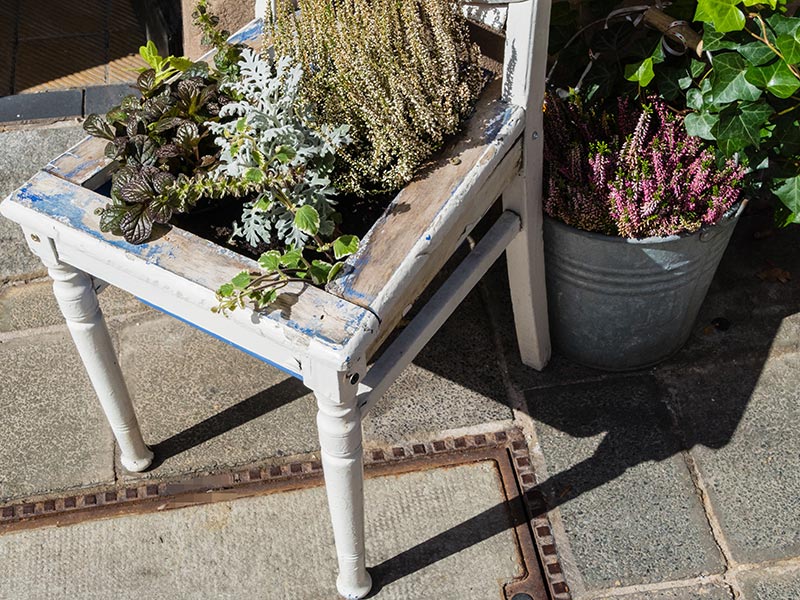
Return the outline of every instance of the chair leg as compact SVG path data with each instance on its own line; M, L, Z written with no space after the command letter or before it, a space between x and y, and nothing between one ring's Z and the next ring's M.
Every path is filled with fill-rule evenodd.
M525 176L518 176L503 192L504 207L519 214L522 221L522 229L508 247L506 251L509 278L515 325L522 362L535 369L540 370L546 366L551 352L547 311L541 207L539 202L534 202L535 191L527 188Z
M103 410L121 450L121 462L128 471L140 472L148 468L154 456L143 440L131 400L120 370L108 330L98 304L91 278L88 274L62 263L48 265L48 270L53 282L54 293L76 346L101 404Z
M356 400L357 385L348 381L345 373L330 372L311 385L318 403L317 425L321 447L321 456L339 567L337 589L344 598L354 600L364 598L370 591L373 582L365 567L365 541L364 526L362 440L361 417Z

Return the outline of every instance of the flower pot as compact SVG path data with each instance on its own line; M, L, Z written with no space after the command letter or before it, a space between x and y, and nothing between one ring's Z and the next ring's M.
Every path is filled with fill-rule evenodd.
M650 366L667 358L680 349L689 337L695 320L744 204L729 211L718 224L690 234L637 240L609 236L583 231L546 217L544 222L545 260L551 334L554 347L571 360L590 367L615 371L635 369Z

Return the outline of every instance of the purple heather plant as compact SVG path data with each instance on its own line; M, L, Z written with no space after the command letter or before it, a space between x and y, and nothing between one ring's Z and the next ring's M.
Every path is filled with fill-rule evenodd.
M579 97L564 99L548 93L545 110L545 212L552 217L577 228L609 235L638 239L655 236L666 236L697 231L701 226L715 224L740 197L745 169L730 160L719 166L713 152L703 140L687 135L681 119L657 98L643 104L629 98L619 98L614 111L583 102Z

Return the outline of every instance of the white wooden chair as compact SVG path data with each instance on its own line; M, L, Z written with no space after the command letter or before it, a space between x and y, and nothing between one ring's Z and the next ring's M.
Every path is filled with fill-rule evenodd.
M487 17L494 26L506 22L503 79L488 88L466 130L426 175L404 189L387 212L374 226L344 272L326 291L294 284L287 286L272 310L258 314L242 309L227 318L211 313L217 286L241 270L258 268L254 262L177 228L146 244L135 246L99 231L95 209L105 205L105 198L93 191L108 180L115 166L103 157L104 142L88 138L52 162L0 205L3 214L23 226L30 249L47 265L61 309L121 450L121 463L132 472L146 470L154 457L143 439L95 294L107 283L129 291L143 301L212 334L302 380L316 394L321 454L339 564L338 591L346 598L364 598L372 586L365 564L361 419L434 334L505 249L522 361L540 370L550 357L544 282L541 204L542 107L550 0L515 0L504 4L488 0L470 10ZM502 195L504 212L463 262L373 365L372 355L498 197ZM255 22L234 36L241 40L257 37L260 25Z

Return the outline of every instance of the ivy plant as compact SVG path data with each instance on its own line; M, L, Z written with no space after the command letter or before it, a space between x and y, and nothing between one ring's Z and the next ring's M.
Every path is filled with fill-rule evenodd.
M685 118L688 133L713 141L726 156L738 155L753 171L753 178L780 199L782 206L778 214L781 224L800 223L800 18L785 13L786 0L769 0L765 2L726 0L698 0L695 20L704 24L703 47L709 58L708 63L678 84L685 87L687 108L693 112Z

